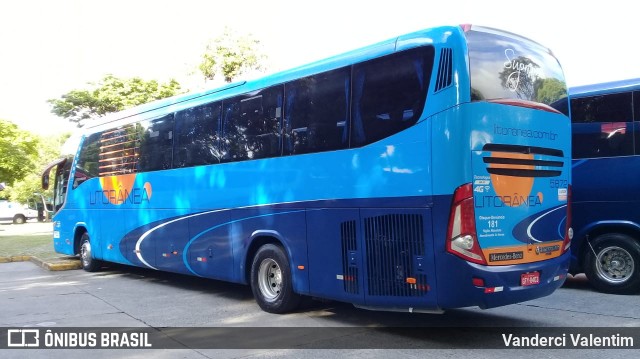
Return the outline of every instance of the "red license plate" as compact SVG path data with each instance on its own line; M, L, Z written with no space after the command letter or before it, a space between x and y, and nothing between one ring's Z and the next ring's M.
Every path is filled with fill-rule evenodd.
M529 273L525 273L521 274L521 286L527 286L538 285L540 282L540 273L538 272L531 272Z

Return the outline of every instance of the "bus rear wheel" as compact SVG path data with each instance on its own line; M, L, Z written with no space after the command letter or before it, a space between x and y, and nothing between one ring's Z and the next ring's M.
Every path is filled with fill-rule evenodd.
M267 312L279 314L291 311L298 307L302 297L293 291L291 269L288 258L282 247L272 244L267 244L260 247L253 260L251 268L251 289L256 300L261 309Z
M86 271L93 272L99 269L101 265L101 262L93 257L92 252L90 238L88 233L84 233L81 238L80 245L80 257L82 268Z
M593 287L602 292L618 294L626 294L636 292L640 290L640 243L628 235L616 233L612 233L599 236L592 242L587 250L585 261L585 273Z

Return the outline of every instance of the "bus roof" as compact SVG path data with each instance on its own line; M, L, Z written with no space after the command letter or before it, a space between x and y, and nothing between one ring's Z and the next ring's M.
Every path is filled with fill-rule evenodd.
M579 86L569 88L569 96L577 96L585 94L594 95L612 93L631 90L635 90L640 89L640 78L636 78L602 83Z
M441 26L422 30L392 38L378 43L294 68L269 75L253 80L233 83L220 87L175 96L151 102L110 114L90 124L85 127L88 132L92 132L109 127L125 124L134 120L139 120L138 115L149 114L149 118L154 117L154 111L164 108L176 106L176 110L183 108L181 104L189 102L191 105L219 100L266 87L287 82L299 78L369 60L373 58L419 46L434 43L434 39L442 40L457 32L462 33L462 28L458 26Z

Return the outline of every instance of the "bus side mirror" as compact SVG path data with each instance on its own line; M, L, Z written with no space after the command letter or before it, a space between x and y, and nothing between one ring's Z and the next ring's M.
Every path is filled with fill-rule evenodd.
M42 184L42 189L47 190L49 187L49 173L47 172L42 175L42 181L41 186Z
M45 167L42 172L41 176L41 185L44 190L46 190L49 188L50 180L49 178L51 169L62 164L64 166L68 158L64 157L51 162L45 166Z

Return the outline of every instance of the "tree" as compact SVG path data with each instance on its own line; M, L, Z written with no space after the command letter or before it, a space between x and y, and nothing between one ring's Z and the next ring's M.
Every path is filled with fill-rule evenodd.
M41 185L41 178L39 174L31 173L21 180L17 181L10 187L6 189L9 200L24 204L28 203L30 199L36 197L35 193L42 193L45 198L52 198L52 190L50 189L44 194ZM39 197L38 199L39 203L41 201Z
M41 173L46 164L53 160L58 159L61 155L61 148L70 135L70 133L59 135L52 137L42 137L36 138L37 144L37 158L35 158L31 166L28 166L28 171L23 178L16 180L11 186L6 189L7 195L11 200L20 203L26 203L35 196L34 193L42 193L45 198L51 198L53 193L52 188L45 191L41 188ZM39 202L41 197L36 197Z
M536 100L543 103L550 104L560 99L560 98L567 97L567 90L566 83L557 79L553 78L549 78L545 79L536 81Z
M4 120L0 120L0 183L4 183L9 186L17 180L22 179L32 168L38 152L38 139L26 131L21 130L14 123Z
M75 123L81 128L87 120L96 119L109 113L123 110L131 107L178 94L181 88L180 84L173 79L166 83L159 83L155 80L146 81L138 77L127 79L121 79L111 75L107 75L98 83L88 83L92 89L73 90L61 96L61 98L47 100L52 106L51 113Z
M238 76L249 71L263 69L261 62L266 59L266 55L262 54L259 49L260 41L256 39L251 35L240 35L226 27L222 35L210 41L207 46L205 52L202 56L202 60L198 68L203 75L205 80L213 80L218 75L222 75L226 83L232 82Z

